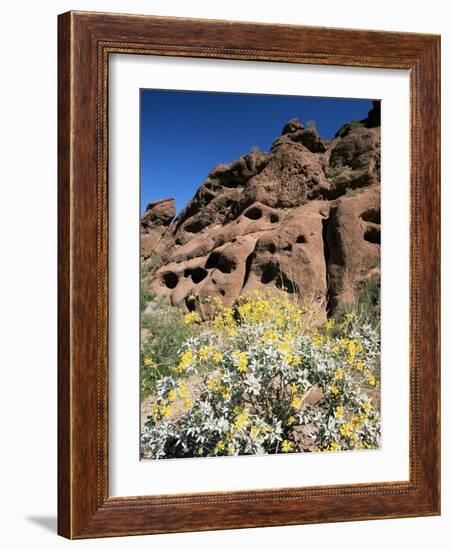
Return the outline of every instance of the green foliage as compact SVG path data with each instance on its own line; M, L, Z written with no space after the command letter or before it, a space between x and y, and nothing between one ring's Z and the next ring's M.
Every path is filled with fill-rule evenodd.
M262 152L262 150L257 146L253 146L251 149L251 153L253 153L257 154Z
M169 374L172 366L177 363L178 352L184 342L199 332L199 326L195 323L189 324L185 322L183 309L171 306L166 299L154 300L155 309L151 314L143 315L141 325L147 335L141 346L141 397L145 397L155 390L156 381L160 378Z
M148 304L150 302L155 298L155 294L149 290L149 279L150 275L160 260L160 254L154 254L141 266L140 281L140 311L143 312Z
M364 123L356 120L352 120L349 125L351 130L353 130L359 128L364 127Z
M141 281L140 286L140 308L141 312L143 312L150 301L151 301L155 298L155 294L151 291L149 289L146 283L147 282Z
M328 166L324 168L324 172L327 178L331 179L341 174L345 169L345 168L342 164L338 164L334 166Z
M309 128L316 128L316 120L311 119L306 121L306 127Z
M345 195L348 197L352 197L356 196L357 192L357 190L355 189L349 188L351 187L346 187L345 191Z
M381 290L379 280L371 279L363 287L358 295L357 308L363 317L374 326L379 325L380 321Z

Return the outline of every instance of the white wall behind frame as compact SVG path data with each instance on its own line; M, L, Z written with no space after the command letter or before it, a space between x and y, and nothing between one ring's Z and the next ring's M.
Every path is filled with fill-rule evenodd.
M409 115L408 71L333 67L269 63L140 56L112 55L110 61L110 167L109 174L110 222L110 329L110 490L113 495L137 495L226 490L406 480L408 476L408 347ZM181 89L317 96L354 97L382 99L382 447L377 451L213 458L148 461L138 461L139 423L139 123L139 88Z
M1 174L0 229L2 252L0 295L1 342L0 361L4 378L0 388L0 411L2 420L1 490L2 546L13 549L25 547L53 549L81 547L88 550L121 548L167 550L174 547L190 550L207 550L300 548L351 550L379 550L401 546L414 550L449 548L452 535L452 442L450 435L452 428L452 369L445 368L442 375L443 399L443 469L442 517L437 517L252 529L69 542L56 536L56 213L56 64L56 15L67 10L76 9L327 26L442 33L442 173L444 183L452 181L452 166L449 153L452 149L452 114L450 96L452 85L452 48L451 3L443 0L400 2L381 0L377 3L352 0L312 2L241 0L218 2L175 0L47 0L43 2L16 1L2 4L2 85L0 89L1 129ZM443 185L443 281L450 280L452 265L452 185ZM445 284L443 290L443 358L446 366L450 363L452 351L452 285Z

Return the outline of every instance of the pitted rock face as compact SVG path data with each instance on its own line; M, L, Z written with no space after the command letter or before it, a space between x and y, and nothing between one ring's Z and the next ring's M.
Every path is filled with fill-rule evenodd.
M144 266L152 265L148 279L150 288L157 295L170 297L172 304L181 304L189 310L193 306L187 296L217 296L230 306L240 294L258 289L290 294L296 301L315 300L324 305L325 313L333 313L352 302L368 279L379 280L380 228L380 148L379 103L375 102L368 118L358 124L344 125L333 140L323 141L314 128L304 128L296 118L288 122L268 153L252 152L231 163L216 166L181 213L174 220L175 206L172 199L151 203L142 218L142 261Z

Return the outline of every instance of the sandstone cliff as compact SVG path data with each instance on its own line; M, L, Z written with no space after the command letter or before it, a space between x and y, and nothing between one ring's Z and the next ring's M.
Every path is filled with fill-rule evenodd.
M239 295L255 289L270 289L291 294L300 302L312 299L324 305L325 312L332 313L352 302L369 280L379 283L380 233L380 117L379 102L375 102L366 119L344 125L330 141L321 140L315 128L305 128L296 118L288 122L267 153L253 151L241 157L231 164L220 164L214 168L181 213L175 218L175 207L173 198L150 203L141 221L141 247L142 263L148 273L146 283L151 291L160 296L168 296L173 304L182 304L188 309L194 306L187 296L218 296L229 306Z

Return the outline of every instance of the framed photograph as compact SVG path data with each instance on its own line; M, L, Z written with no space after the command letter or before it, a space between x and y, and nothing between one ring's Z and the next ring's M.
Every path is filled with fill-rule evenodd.
M439 73L440 37L431 35L78 12L59 15L59 370L58 377L59 415L59 533L68 538L81 538L433 515L440 514L439 334L440 218Z

